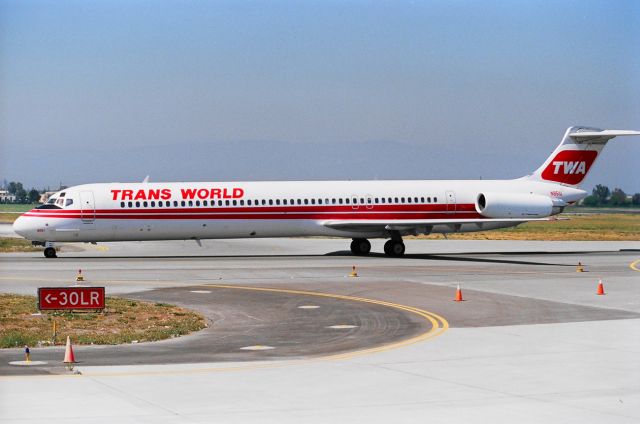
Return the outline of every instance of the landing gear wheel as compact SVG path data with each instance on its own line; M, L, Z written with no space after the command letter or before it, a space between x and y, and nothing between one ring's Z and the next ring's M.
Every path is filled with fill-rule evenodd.
M401 241L388 240L384 246L384 251L386 255L396 257L403 256L405 252L405 244Z
M55 248L51 247L48 247L44 249L44 256L47 258L56 258L57 256Z
M371 247L371 243L366 239L353 239L350 246L351 250L354 255L366 255L370 253Z

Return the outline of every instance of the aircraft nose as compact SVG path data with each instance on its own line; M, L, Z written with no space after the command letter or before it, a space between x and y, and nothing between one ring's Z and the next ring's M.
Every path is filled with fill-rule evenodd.
M34 231L29 221L28 217L20 216L14 222L12 227L14 232L19 235L25 238L29 239L30 234Z

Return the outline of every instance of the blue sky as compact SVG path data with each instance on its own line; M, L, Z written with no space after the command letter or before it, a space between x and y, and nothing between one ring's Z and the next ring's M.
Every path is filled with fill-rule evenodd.
M519 177L538 167L559 141L566 127L576 124L640 130L640 1L509 1L385 2L363 1L216 1L3 1L0 5L0 177L37 186L105 181L136 181L148 174L155 180L502 178ZM601 182L631 192L640 191L640 139L615 139L587 179L587 187Z

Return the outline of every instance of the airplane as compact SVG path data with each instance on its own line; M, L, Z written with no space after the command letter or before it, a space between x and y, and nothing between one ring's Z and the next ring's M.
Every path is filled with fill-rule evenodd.
M612 130L575 126L567 129L562 141L542 165L530 175L511 180L429 180L343 181L184 182L150 183L147 178L141 183L103 183L74 186L57 192L44 204L21 215L13 224L13 230L36 245L43 246L45 258L57 257L55 243L163 240L212 239L318 236L351 238L350 251L355 255L368 255L371 250L370 238L388 238L383 248L386 255L398 258L406 252L402 236L438 233L462 233L510 227L532 220L550 220L569 206L587 196L587 192L579 188L605 144L614 137L640 135L640 131Z

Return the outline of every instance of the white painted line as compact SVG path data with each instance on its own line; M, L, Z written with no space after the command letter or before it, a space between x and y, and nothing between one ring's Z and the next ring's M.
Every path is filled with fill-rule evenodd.
M248 350L255 351L268 350L275 349L274 347L262 345L256 345L252 346L248 346L240 348L240 350Z
M337 329L349 329L356 328L359 326L353 325L341 324L339 325L335 325L326 327L326 328Z
M206 294L211 293L211 291L205 290L192 290L190 291L191 293Z
M25 366L44 365L48 363L44 361L28 361L30 362L24 361L12 361L14 362L9 362L10 365L19 366Z
M297 307L300 309L316 309L320 308L320 306L314 305L302 305Z

